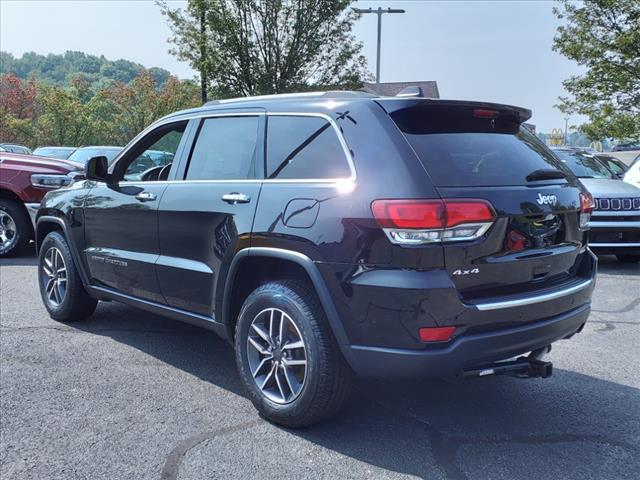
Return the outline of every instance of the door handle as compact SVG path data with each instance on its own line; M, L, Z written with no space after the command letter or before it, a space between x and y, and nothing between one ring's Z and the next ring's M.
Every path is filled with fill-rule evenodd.
M156 195L150 192L147 192L143 191L136 195L135 198L143 202L156 200Z
M221 199L226 202L232 204L245 203L249 203L251 199L248 195L241 193L234 192L222 195Z

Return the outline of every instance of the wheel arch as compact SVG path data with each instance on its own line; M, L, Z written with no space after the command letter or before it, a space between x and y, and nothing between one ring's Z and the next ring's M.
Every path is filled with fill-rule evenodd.
M34 238L34 228L24 201L16 192L10 189L5 186L0 186L0 198L10 200L16 203L22 211L28 221L30 230L30 237Z
M84 263L80 261L81 259L69 230L68 226L63 217L48 215L44 215L37 218L35 233L36 249L36 254L39 254L41 244L45 237L50 233L54 231L58 231L62 233L69 246L70 251L83 284L86 286L89 285L88 278L84 267Z
M263 247L249 247L239 251L234 257L225 280L222 298L217 303L221 308L222 316L221 321L225 325L229 339L233 338L237 315L242 304L247 295L263 281L262 271L272 272L273 267L278 266L278 273L269 275L270 279L298 278L308 280L313 286L323 308L334 336L345 358L349 361L350 351L347 347L349 343L347 336L326 284L318 268L308 256L295 251L277 248ZM246 277L249 272L251 277Z

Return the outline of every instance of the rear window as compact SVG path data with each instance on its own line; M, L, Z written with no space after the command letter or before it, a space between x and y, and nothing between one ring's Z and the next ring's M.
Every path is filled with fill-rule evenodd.
M413 108L410 114L402 111L394 113L392 117L415 151L436 186L448 187L522 185L528 183L526 177L534 171L555 169L567 172L566 168L553 155L543 143L512 119L499 117L495 119L483 118L473 118L472 108L461 108L447 111L447 115L439 121L436 114L442 114L441 109ZM553 179L553 183L565 183L565 179Z

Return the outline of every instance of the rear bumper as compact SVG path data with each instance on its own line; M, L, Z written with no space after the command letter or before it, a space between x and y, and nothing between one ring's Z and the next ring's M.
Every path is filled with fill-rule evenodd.
M446 270L438 269L425 271L405 269L377 268L359 268L348 265L322 264L317 265L328 287L346 336L343 346L347 351L351 346L369 347L373 349L408 350L419 354L438 346L425 344L419 337L420 327L456 326L456 335L452 341L467 335L487 333L511 328L523 327L548 319L556 318L590 303L595 281L597 258L587 248L576 258L575 275L570 281L549 285L539 281L535 289L496 296L472 297L463 298ZM344 356L350 357L348 350ZM448 345L437 345L444 348Z
M598 243L590 244L590 248L597 254L635 254L640 255L640 242L635 243Z
M637 212L631 212L622 211L618 212L606 212L612 218L619 217L619 220L611 221L606 221L598 220L598 215L594 214L589 224L590 230L590 235L589 246L594 252L602 254L640 254L640 221L634 219L638 218Z
M356 374L363 376L376 377L447 377L452 376L463 370L477 365L506 359L544 347L561 339L569 337L582 329L590 313L590 303L563 314L540 321L520 326L487 332L463 335L457 338L446 347L424 350L386 348L357 345L350 345L350 363Z

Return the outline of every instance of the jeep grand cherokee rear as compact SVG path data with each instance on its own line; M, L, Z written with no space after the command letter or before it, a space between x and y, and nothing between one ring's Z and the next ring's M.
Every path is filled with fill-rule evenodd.
M544 145L519 125L531 114L520 108L471 102L383 99L378 101L397 128L397 133L411 146L411 153L401 158L389 153L387 162L417 162L424 167L422 177L404 183L422 182L425 188L392 197L372 197L372 213L385 238L386 246L377 246L379 258L386 248L388 261L379 265L360 266L350 271L340 265L325 274L342 276L350 287L336 302L347 325L353 366L359 374L386 375L464 375L466 370L531 351L539 351L558 339L569 337L581 329L587 319L597 260L586 246L586 228L593 206L592 199L572 173L548 151Z
M496 374L548 377L552 366L541 358L552 343L579 332L588 316L597 262L585 244L592 199L569 170L521 126L531 112L504 105L411 98L380 98L350 91L217 102L161 119L127 146L107 171L106 158L90 160L86 169L88 180L47 196L38 215L39 274L42 298L52 317L64 321L88 318L99 300L115 300L212 329L233 343L240 377L253 404L266 418L290 426L308 425L332 415L346 399L351 375L463 377ZM126 176L139 157L161 145L171 149L171 162L134 180Z

